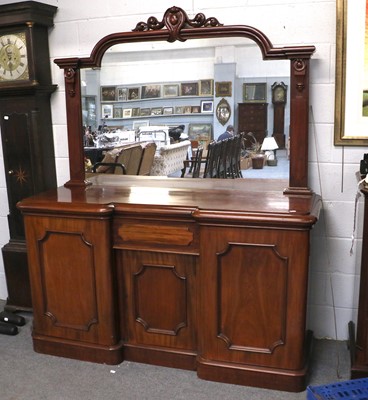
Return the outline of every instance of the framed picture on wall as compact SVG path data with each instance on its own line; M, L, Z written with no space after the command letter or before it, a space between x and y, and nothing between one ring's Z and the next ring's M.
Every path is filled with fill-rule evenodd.
M113 105L109 104L103 104L101 107L101 112L102 118L113 118Z
M202 96L212 96L213 94L213 88L214 80L212 79L207 79L203 80L200 80L199 83L199 95Z
M243 101L246 102L263 102L267 101L267 98L266 83L244 83L243 86Z
M137 121L133 121L132 127L134 130L138 130L140 127L144 127L149 126L149 121L147 120L141 120Z
M113 110L113 118L122 118L122 108L120 107L114 107Z
M132 117L135 117L140 116L140 108L133 108L132 111Z
M184 114L190 114L191 112L192 107L189 105L188 106L184 106L183 111Z
M132 108L128 108L130 109L123 109L123 118L131 118L132 116Z
M200 124L202 123L190 123L188 126L188 136L189 140L192 140L197 141L206 148L207 148L208 143L212 140L212 124L208 123Z
M142 99L153 98L157 98L161 97L161 85L157 84L151 84L153 85L148 85L142 86L142 91L141 95Z
M155 116L162 115L163 113L163 108L161 107L153 107L155 108L151 108L151 115Z
M367 0L336 0L336 42L335 75L335 104L334 127L334 142L335 146L339 145L360 146L368 146L368 29Z
M174 108L172 107L164 107L163 110L163 114L166 115L170 115L174 113Z
M140 87L136 87L132 88L128 88L128 100L135 100L140 99Z
M163 97L175 97L179 96L179 84L164 84L163 87Z
M117 100L120 101L127 101L128 99L128 88L124 87L118 87L117 90Z
M181 83L181 96L197 96L199 92L198 89L198 82L184 82L186 83Z
M140 116L147 116L151 115L151 109L149 108L141 108L140 111Z
M101 101L115 101L116 99L116 87L114 86L102 86L101 89Z
M223 82L216 82L216 89L215 93L216 97L231 97L232 95L232 82L230 81L225 81Z
M214 111L214 102L209 100L202 100L201 103L201 113L213 113Z

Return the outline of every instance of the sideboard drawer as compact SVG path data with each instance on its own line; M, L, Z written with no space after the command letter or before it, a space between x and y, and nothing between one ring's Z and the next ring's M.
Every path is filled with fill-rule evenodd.
M114 248L145 249L153 247L163 249L177 249L181 252L192 254L197 254L199 250L198 228L195 223L166 221L158 220L147 221L127 220L123 218L115 218L113 226Z

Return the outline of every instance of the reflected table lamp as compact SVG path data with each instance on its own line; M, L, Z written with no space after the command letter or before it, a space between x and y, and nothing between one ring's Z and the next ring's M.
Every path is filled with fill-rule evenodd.
M262 144L261 149L261 150L266 152L265 153L267 158L267 165L270 166L277 166L277 162L276 151L278 147L277 143L274 137L265 137Z

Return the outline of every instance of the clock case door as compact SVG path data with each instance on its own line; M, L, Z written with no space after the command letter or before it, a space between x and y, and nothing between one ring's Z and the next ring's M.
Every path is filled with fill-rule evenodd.
M24 198L44 191L50 188L56 187L56 174L50 101L50 96L56 90L56 85L52 85L48 39L48 30L53 24L53 16L58 8L33 1L28 1L0 6L0 36L24 32L26 37L29 74L29 80L0 80L0 125L9 209L8 221L10 236L10 241L2 249L5 273L8 292L8 297L5 309L9 311L30 311L32 307L24 229L22 217L16 206L17 202Z

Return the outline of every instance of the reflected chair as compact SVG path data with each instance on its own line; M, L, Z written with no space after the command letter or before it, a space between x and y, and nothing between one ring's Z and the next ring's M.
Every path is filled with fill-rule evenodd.
M202 159L203 151L204 150L203 146L199 146L196 151L194 157L191 158L183 161L184 166L183 167L181 176L182 178L185 176L185 172L187 167L190 167L189 172L190 173L192 174L192 178L198 178L200 175L200 171L202 163Z
M143 153L141 159L140 165L139 166L138 175L142 175L149 176L151 171L157 146L155 142L149 142L143 149Z
M130 147L124 148L118 155L116 160L117 164L121 164L125 166L126 170L126 175L137 175L141 161L143 149L140 145L136 145ZM115 174L120 172L115 170Z

